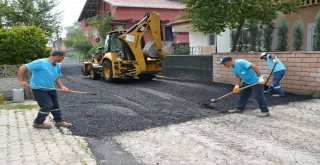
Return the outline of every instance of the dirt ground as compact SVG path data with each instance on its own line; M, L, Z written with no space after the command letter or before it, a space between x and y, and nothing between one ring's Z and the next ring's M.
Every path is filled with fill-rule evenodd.
M71 130L73 134L86 137L91 145L93 152L100 164L238 164L320 164L320 100L312 99L308 96L302 96L290 94L283 98L274 98L267 96L272 117L262 119L255 116L259 113L255 100L251 98L244 114L229 115L223 112L234 107L238 97L235 95L215 104L213 109L201 106L204 100L223 95L231 90L233 86L211 83L185 82L166 80L157 80L146 82L142 82L138 80L125 80L110 84L103 81L94 81L84 77L80 73L80 66L66 65L63 67L64 83L73 90L92 91L98 92L97 96L66 94L60 94L60 106L64 109L63 113L66 119L73 122L74 126ZM115 159L111 163L108 157L118 157L113 153L126 153L118 155L120 159ZM101 150L109 147L110 149Z

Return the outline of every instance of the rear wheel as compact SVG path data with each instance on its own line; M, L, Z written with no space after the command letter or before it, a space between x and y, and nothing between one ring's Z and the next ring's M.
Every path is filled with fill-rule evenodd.
M137 76L140 77L138 78L144 81L151 80L155 78L155 75L153 74L141 74Z
M90 79L95 80L99 80L100 78L100 74L98 74L96 69L92 67L94 66L90 65L89 67L89 71Z
M114 81L113 74L112 64L111 61L107 60L103 62L103 76L105 80L105 81L109 82L113 82Z

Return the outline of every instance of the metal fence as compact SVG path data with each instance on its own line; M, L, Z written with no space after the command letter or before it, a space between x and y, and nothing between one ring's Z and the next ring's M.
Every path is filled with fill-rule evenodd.
M81 57L80 56L77 52L75 52L69 51L71 52L66 52L65 58L64 59L62 63L63 64L74 64L81 65L87 60Z

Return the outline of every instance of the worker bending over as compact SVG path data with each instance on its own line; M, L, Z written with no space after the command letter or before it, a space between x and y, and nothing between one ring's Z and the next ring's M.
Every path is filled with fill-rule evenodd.
M41 88L39 87L51 88L55 88L55 83L61 88L63 92L68 93L71 91L63 85L61 78L61 68L59 63L63 61L64 57L64 52L60 51L53 51L49 58L45 58L36 60L25 65L22 65L19 69L19 79L20 83L23 88L29 88L29 83L24 80L24 74L28 71L32 72L31 82L30 86L34 95L35 99L40 107L40 109L34 122L33 127L43 129L48 129L52 128L52 126L43 122L50 113L54 116L55 126L70 127L72 126L72 124L64 121L62 119L58 101L57 94L55 90L50 90Z
M257 116L260 117L266 117L270 115L266 100L264 94L264 84L265 82L261 73L261 72L258 67L246 60L242 59L240 59L233 61L231 57L225 57L221 59L221 64L222 64L226 67L230 68L233 73L236 77L236 82L235 86L233 90L234 93L239 93L240 86L244 87L252 84L259 83L259 84L246 89L240 91L240 98L235 109L227 111L230 113L242 113L244 110L251 94L253 92L256 98L258 103L261 110L261 113Z
M276 65L272 74L273 74L272 82L271 86L268 90L267 92L271 94L272 94L273 97L280 97L285 96L285 93L283 89L281 88L280 83L281 79L282 79L286 72L286 69L284 65L280 59L274 55L269 53L265 53L267 52L260 54L260 59L262 59L266 60L271 71L275 64Z

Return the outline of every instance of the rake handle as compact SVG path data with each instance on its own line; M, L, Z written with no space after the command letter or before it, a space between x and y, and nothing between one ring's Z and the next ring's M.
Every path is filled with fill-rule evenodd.
M252 84L239 89L239 92L243 90L251 87L259 84L259 82ZM226 97L235 93L231 92L229 93L224 95L214 100L215 101L217 101Z
M36 88L42 89L40 88L44 89L53 90L60 91L64 91L62 89L54 88L45 87L39 86L31 86L29 87L33 88L31 87ZM70 92L72 93L85 94L91 94L88 92L74 91L71 90Z

